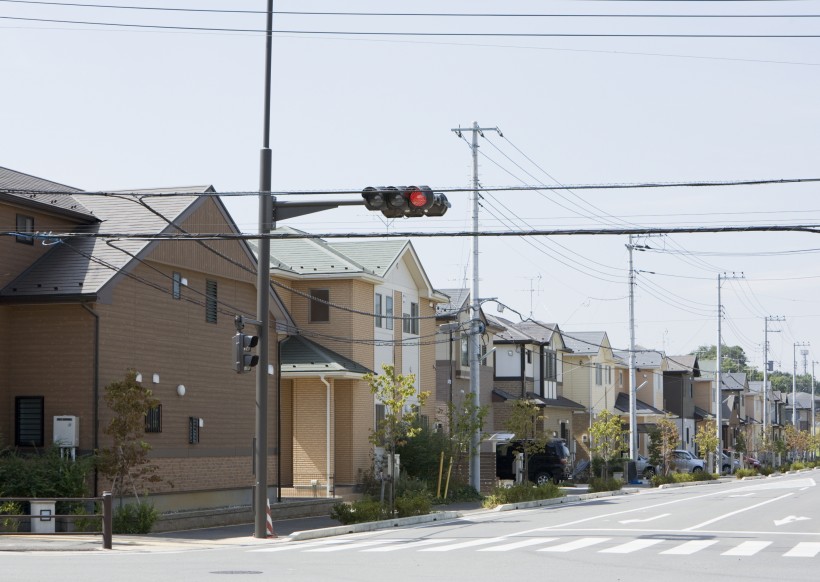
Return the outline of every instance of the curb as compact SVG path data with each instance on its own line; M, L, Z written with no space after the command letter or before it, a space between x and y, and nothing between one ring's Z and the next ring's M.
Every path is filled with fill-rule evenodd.
M605 497L610 497L618 495L626 495L632 493L632 491L618 490L620 491L611 491L567 496L556 498L530 501L499 505L490 511L506 511L564 504Z
M373 531L408 525L456 519L463 516L462 512L446 511L424 515L355 524L295 532L288 535L286 539L292 541L299 541L346 534Z

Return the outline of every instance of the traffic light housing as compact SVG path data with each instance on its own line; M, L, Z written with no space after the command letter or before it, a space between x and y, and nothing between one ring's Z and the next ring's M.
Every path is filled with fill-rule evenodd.
M259 363L259 356L251 352L257 345L259 340L258 336L237 332L234 336L233 340L234 354L234 368L237 373L243 373L248 372Z
M373 211L381 211L387 218L433 216L443 216L451 205L444 194L434 192L427 186L367 187L361 192L366 208Z

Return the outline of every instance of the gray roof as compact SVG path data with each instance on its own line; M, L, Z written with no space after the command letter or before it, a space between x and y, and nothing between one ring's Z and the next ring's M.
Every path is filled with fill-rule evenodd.
M281 342L281 370L283 375L287 376L292 375L307 376L330 375L359 376L372 372L368 368L356 362L318 344L303 336L294 335Z
M699 376L700 372L698 362L698 356L693 354L683 355L667 356L667 371L672 372L683 372L693 374L693 376Z
M409 242L401 239L389 239L384 241L371 240L357 241L341 241L335 240L327 244L380 277L384 277L389 269L394 265Z
M95 222L96 218L91 210L87 208L75 197L71 193L78 193L82 190L2 167L0 169L0 197L16 203L38 209L66 214L87 222ZM55 194L48 194L42 192L51 192Z
M666 415L663 411L656 408L636 398L636 415ZM629 398L628 394L622 392L617 394L616 401L613 407L623 413L629 413Z
M436 305L436 315L443 317L452 317L457 315L460 311L464 310L470 294L470 290L465 288L457 289L440 289L437 291L449 297L449 302Z
M270 245L271 267L273 271L287 272L299 275L315 275L319 276L338 275L346 276L367 274L374 275L375 273L334 248L323 240L312 238L294 238L292 239L272 239ZM290 233L299 234L304 232L290 227L281 227L276 229L274 233ZM258 257L258 245L255 241L251 241L251 248Z
M597 354L604 344L606 337L606 332L563 332L563 337L564 343L567 348L572 351L572 355L590 355Z
M550 324L529 320L514 324L516 328L536 340L537 343L546 344L550 342L557 329L557 324Z
M729 373L725 372L721 374L721 384L722 390L744 390L746 387L746 373Z
M486 318L489 323L502 330L496 333L493 340L494 343L503 344L519 344L536 343L533 337L517 329L515 325L510 320L489 314L485 314Z

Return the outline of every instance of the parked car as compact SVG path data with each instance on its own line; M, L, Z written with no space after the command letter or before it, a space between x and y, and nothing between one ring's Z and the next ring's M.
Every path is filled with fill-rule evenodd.
M556 484L567 478L569 450L564 440L560 439L553 439L548 441L542 450L528 454L527 462L528 480L533 483L540 485L551 481ZM507 443L497 445L496 452L496 474L499 479L516 479L515 461L517 454L523 452L523 441L512 441Z
M684 450L674 450L671 454L671 461L673 470L680 472L687 472L696 473L704 470L705 463L703 460L696 457L688 451Z
M636 470L637 474L647 479L651 479L657 472L656 467L652 464L648 458L642 455L638 454L636 461Z
M733 455L729 451L723 450L721 457L721 474L728 474L733 473L738 470L742 468L742 464L740 460Z
M762 463L757 459L753 457L748 456L744 456L744 463L749 467L753 469L760 469Z

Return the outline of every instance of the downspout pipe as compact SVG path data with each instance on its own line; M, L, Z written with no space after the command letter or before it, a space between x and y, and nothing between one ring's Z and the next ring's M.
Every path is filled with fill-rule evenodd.
M326 497L331 498L331 485L330 481L331 475L331 385L326 379L324 375L320 375L320 380L326 385Z
M92 429L93 436L92 437L93 450L95 454L99 447L99 347L100 343L99 338L100 317L98 313L85 303L80 303L81 307L91 314L94 318L94 339L93 362L93 380ZM98 497L98 471L95 466L93 481L93 496Z

